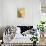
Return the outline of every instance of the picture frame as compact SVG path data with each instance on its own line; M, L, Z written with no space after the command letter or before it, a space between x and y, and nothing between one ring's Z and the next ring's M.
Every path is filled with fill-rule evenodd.
M25 8L17 8L17 15L20 19L21 18L25 16Z

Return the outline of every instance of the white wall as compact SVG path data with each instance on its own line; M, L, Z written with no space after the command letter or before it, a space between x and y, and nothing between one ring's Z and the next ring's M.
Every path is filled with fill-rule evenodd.
M2 15L2 0L0 0L0 26L1 26L3 18Z
M2 9L0 12L0 17L2 15L2 17L0 21L2 20L2 23L1 23L3 26L8 25L28 25L32 26L30 25L36 26L38 23L40 19L40 1L38 0L3 0L1 1L3 5L2 6L1 5ZM18 18L17 15L17 8L21 8L19 7L24 7L25 9L25 13L26 11L25 16L24 18ZM2 10L2 14L1 13Z

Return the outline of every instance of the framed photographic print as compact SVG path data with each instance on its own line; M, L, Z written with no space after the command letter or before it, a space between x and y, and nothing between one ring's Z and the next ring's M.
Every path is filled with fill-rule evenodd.
M17 8L17 16L20 17L24 17L25 15L25 8Z

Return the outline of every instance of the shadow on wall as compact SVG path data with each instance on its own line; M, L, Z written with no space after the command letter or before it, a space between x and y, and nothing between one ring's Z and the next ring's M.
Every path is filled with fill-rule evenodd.
M0 27L0 40L4 39L3 38L3 33L5 28L4 27Z
M21 31L21 34L26 31L33 28L33 26L18 26L16 27L20 27Z

